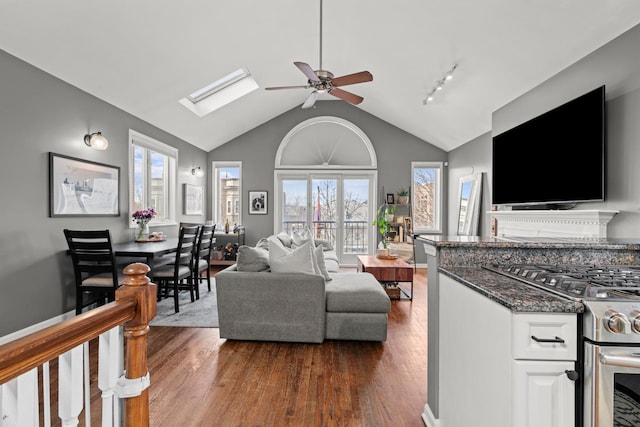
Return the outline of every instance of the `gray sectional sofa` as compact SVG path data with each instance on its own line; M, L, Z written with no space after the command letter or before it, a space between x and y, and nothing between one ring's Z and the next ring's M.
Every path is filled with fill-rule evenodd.
M316 257L322 256L326 268L321 272L305 269L299 257L291 267L278 266L279 260L294 256L305 247L292 241L291 247L287 247L288 240L279 234L280 239L275 240L275 236L260 241L256 247L240 247L238 253L238 262L215 275L219 320L220 338L243 340L322 343L324 339L349 340L386 341L387 333L387 317L391 306L389 298L377 280L370 273L340 272L334 255L328 246L318 250L320 244L312 241ZM278 240L286 250L274 258L274 251L282 251Z

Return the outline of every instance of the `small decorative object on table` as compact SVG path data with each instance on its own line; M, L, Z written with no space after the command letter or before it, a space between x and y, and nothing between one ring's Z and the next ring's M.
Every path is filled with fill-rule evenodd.
M149 223L151 219L155 217L155 211L152 207L147 209L141 210L136 211L132 214L133 220L137 225L135 232L135 241L148 241L150 236L149 231Z

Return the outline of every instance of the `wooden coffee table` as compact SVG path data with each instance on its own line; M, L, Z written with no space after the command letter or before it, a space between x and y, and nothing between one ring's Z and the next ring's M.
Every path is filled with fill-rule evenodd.
M410 300L412 300L413 294L413 267L409 264L400 258L392 259L382 259L375 256L359 255L357 258L357 269L361 272L367 272L373 275L383 286L389 295L395 299L400 299L400 293L405 295ZM408 294L400 285L400 283L410 283L410 291ZM396 298L394 292L396 287L399 291Z

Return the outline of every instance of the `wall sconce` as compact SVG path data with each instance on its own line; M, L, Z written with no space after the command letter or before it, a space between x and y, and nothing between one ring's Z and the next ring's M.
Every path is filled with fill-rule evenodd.
M204 172L199 166L194 168L193 168L191 172L193 176L199 177L203 177L204 176Z
M97 133L87 134L84 137L84 143L88 146L95 149L100 150L106 150L109 144L108 140L103 136L102 136L101 132L95 132Z
M444 85L453 78L453 73L456 69L458 65L456 63L445 75L442 79L436 81L435 85L427 96L423 100L423 105L427 105L429 102L433 101L435 93L443 89Z

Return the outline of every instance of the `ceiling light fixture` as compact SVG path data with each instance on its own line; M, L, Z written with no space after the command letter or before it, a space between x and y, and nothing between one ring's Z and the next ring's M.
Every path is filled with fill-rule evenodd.
M87 134L84 137L84 143L89 147L99 150L106 150L109 144L108 140L103 136L100 131L95 133Z
M456 63L444 76L443 78L437 81L432 89L429 93L423 100L423 105L427 105L429 103L433 101L435 93L442 90L447 81L451 80L453 78L453 74L456 69L458 65Z
M193 176L199 177L203 177L204 176L204 172L199 166L194 168L193 168L191 172Z

